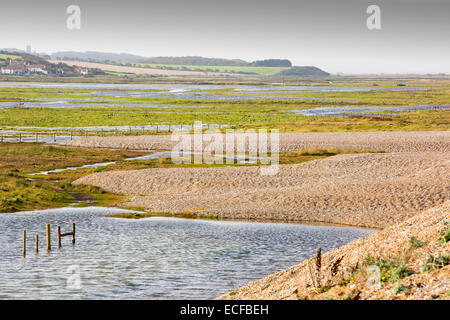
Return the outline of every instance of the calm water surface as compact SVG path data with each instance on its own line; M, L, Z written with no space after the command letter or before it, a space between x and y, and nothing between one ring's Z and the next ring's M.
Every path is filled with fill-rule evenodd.
M309 116L342 117L359 116L395 116L398 114L384 113L373 113L379 111L410 111L427 110L450 109L450 106L440 106L422 105L420 106L402 106L398 107L380 106L354 106L332 107L322 107L307 109L302 109L292 110L292 111L302 115Z
M375 232L365 229L287 224L233 222L179 219L158 217L138 220L129 220L103 217L103 215L125 211L119 209L89 207L85 208L67 208L11 214L0 214L0 299L52 299L210 299L247 283L296 264L314 255L319 246L326 251ZM70 237L64 238L62 249L56 248L56 226L60 225L63 232L69 232L72 221L77 223L77 243L72 247ZM80 269L81 289L66 288L70 265ZM48 222L52 225L53 250L47 254L45 247L45 226ZM28 253L26 259L22 258L22 229L28 230ZM33 248L36 233L41 239L40 253L36 254Z

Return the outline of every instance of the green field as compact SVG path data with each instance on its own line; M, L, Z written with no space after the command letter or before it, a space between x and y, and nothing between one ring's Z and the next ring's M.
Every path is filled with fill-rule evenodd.
M0 60L15 59L17 59L22 58L20 56L8 54L0 54Z
M161 64L136 64L136 67L166 69L178 70L193 71L215 72L226 73L252 73L263 76L269 76L274 75L283 70L289 68L275 67L263 67L241 66L213 66L191 65L183 65Z

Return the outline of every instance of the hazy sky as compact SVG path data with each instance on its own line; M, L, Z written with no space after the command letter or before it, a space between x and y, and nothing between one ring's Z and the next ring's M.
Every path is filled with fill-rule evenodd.
M87 51L122 52L148 56L171 56L194 55L223 58L241 58L249 61L268 58L288 58L296 65L314 65L332 73L450 73L450 0L324 0L161 0L54 0L2 1L0 25L0 48L15 48L24 49L27 43L37 52L74 51ZM66 9L71 3L81 7L81 30L68 30L66 26ZM381 9L381 30L368 30L366 26L368 5L379 5Z

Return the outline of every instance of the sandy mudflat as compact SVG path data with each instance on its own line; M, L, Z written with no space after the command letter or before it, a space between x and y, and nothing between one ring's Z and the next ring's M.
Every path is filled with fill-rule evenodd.
M318 293L313 283L313 274L308 266L309 260L305 261L296 266L271 275L265 278L248 284L239 289L218 298L221 299L314 299L332 298L337 299L343 299L351 292L354 296L358 295L360 299L443 299L450 289L450 265L427 273L422 272L425 259L431 255L436 257L439 253L444 256L450 254L450 242L439 244L440 234L447 229L443 222L450 219L450 200L439 206L417 214L413 217L401 223L369 236L352 242L322 255L321 281L323 287L326 283L330 287L329 291ZM375 288L369 285L362 272L358 281L358 272L354 273L352 283L341 285L341 279L350 277L347 271L352 268L364 268L364 260L370 256L374 260L382 258L388 261L399 258L415 273L400 280L410 289L406 294L395 294L395 288L399 282L386 281L381 288ZM343 257L339 270L335 276L331 276L330 272L331 266L339 257ZM409 239L413 236L424 243L423 247L409 249Z
M410 217L419 211L442 203L450 198L450 132L378 132L374 133L316 133L282 134L280 140L281 150L294 150L312 147L333 147L359 149L384 150L390 153L348 154L294 165L280 165L277 175L262 175L259 167L189 168L153 169L96 173L78 179L74 184L91 184L112 192L130 195L130 199L125 205L145 208L150 211L178 213L200 208L197 213L217 215L221 218L310 222L320 222L382 228ZM67 145L78 146L142 149L168 149L172 146L169 136L141 136L137 137L88 138L71 141Z
M295 151L299 149L304 149L312 147L325 148L342 148L364 150L382 150L390 152L415 152L427 151L450 152L450 131L426 131L422 132L349 132L327 133L280 133L280 151ZM64 143L71 146L146 150L167 150L172 148L176 142L171 142L171 135L153 135L149 136L98 137L82 138Z
M132 196L125 205L145 208L150 211L180 213L195 208L202 208L199 213L218 215L220 218L237 219L269 219L285 221L301 221L322 222L381 228L402 220L425 208L429 208L441 203L450 198L450 166L449 153L428 152L411 153L364 154L340 155L325 159L290 165L280 165L278 174L271 176L260 175L260 167L185 168L153 169L96 173L78 179L74 184L88 184L98 186L108 191Z

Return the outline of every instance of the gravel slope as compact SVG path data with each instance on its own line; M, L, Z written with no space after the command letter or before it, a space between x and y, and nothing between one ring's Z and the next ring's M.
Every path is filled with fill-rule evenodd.
M258 167L189 168L151 169L95 173L76 180L73 184L88 184L98 186L108 191L134 196L124 205L144 208L154 212L169 212L178 213L201 207L198 213L215 214L221 218L236 219L269 219L287 221L304 221L334 223L369 227L382 228L412 216L418 211L435 206L450 198L450 166L449 153L431 152L413 152L411 153L359 154L340 155L333 157L294 165L280 165L278 174L273 176L261 175Z
M418 214L411 218L401 223L369 236L352 242L322 255L322 276L323 280L327 279L331 289L325 292L317 293L317 289L313 286L311 274L308 270L309 260L303 262L298 265L271 275L263 279L248 284L237 290L219 297L219 299L234 299L238 300L253 299L321 299L326 298L342 299L350 292L362 299L444 299L450 288L450 265L428 273L423 273L422 269L424 260L431 255L435 256L439 254L450 255L450 242L439 245L438 241L442 232L450 227L444 226L443 222L450 219L450 200L441 205ZM362 275L360 280L355 276L354 282L346 285L340 285L340 280L346 277L347 269L362 267L364 259L369 256L375 259L380 258L391 260L396 258L402 261L415 273L400 280L411 289L405 294L395 294L395 288L398 283L389 281L383 284L379 290L367 285L366 279ZM343 258L336 276L330 277L330 266L339 256ZM409 239L413 236L425 242L424 247L408 249Z

